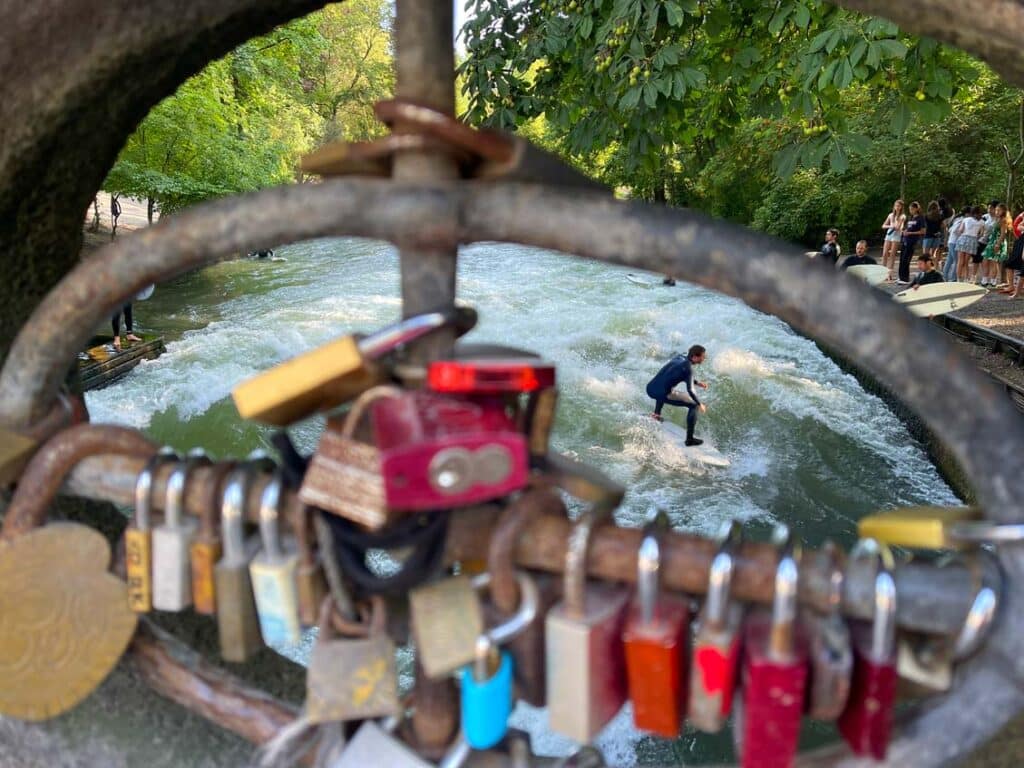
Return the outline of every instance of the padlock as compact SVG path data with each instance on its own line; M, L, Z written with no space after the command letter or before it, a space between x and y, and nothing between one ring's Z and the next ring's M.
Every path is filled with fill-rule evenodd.
M221 512L221 526L223 541L223 555L215 569L215 587L217 598L217 621L221 655L226 661L245 662L263 646L249 572L249 564L254 548L245 540L243 511L252 477L252 467L243 467L232 472L227 481L222 499Z
M437 393L473 395L524 394L549 389L555 387L555 365L536 358L478 357L471 359L441 360L431 362L428 366L426 384L429 389Z
M334 341L283 363L237 386L231 394L241 417L280 426L284 426L320 411L331 409L348 401L386 379L386 368L376 362L401 346L441 328L454 326L460 336L476 324L476 312L468 307L454 307L444 310L410 317L361 339L351 335Z
M299 559L296 571L296 581L300 622L305 626L314 626L318 618L319 607L328 591L325 571L320 552L314 543L316 537L313 528L312 515L316 514L312 508L301 504L295 509L292 526L295 532L299 550Z
M528 478L528 449L525 435L518 431L501 398L456 398L424 391L414 391L375 400L372 405L375 442L379 451L386 506L391 510L422 511L475 504L503 497L525 486Z
M565 505L560 496L548 489L528 490L509 504L499 518L490 538L486 569L491 574L490 600L485 602L484 609L488 623L499 623L516 612L522 599L516 578L515 559L517 546L523 530L538 517L546 515L565 519L566 513ZM537 587L539 601L537 614L533 621L507 644L506 650L512 655L515 690L516 696L534 706L546 706L545 617L548 611L562 597L561 579L545 574L535 574L532 579Z
M397 514L387 508L379 452L375 446L355 439L355 433L373 401L382 397L401 396L403 390L382 385L370 389L359 396L345 417L329 419L316 450L307 467L298 495L301 502L353 521L372 530L382 528L396 518Z
M387 766L391 768L432 768L432 764L424 760L391 733L394 727L382 726L372 720L367 720L359 728L344 749L339 759L331 764L330 768L366 768L370 766Z
M209 483L211 488L210 499L201 511L198 528L190 548L190 555L193 607L197 613L211 616L216 614L216 598L214 570L222 554L222 543L219 531L219 511L221 495L221 485L226 476L234 469L236 463L232 461L217 463L212 470Z
M896 588L892 573L893 561L888 548L872 539L861 539L851 553L851 562L868 557L875 559L875 593L874 616L869 625L858 621L852 628L854 666L849 699L846 707L837 721L838 730L855 754L881 760L885 759L892 726L893 710L897 679L895 643L896 625Z
M37 441L19 433L0 427L0 489L5 488L13 484L19 476L38 446Z
M797 620L798 555L794 554L795 546L788 528L783 525L776 528L773 538L780 548L780 557L776 572L772 610L770 614L761 611L750 614L744 627L743 642L742 692L737 708L734 732L743 768L787 768L792 765L796 753L808 673L808 651L806 638Z
M548 454L550 447L550 435L554 425L558 395L558 389L551 387L532 393L529 397L525 414L525 431L528 436L528 441L531 458L541 460Z
M249 570L263 639L266 644L295 644L299 642L301 635L296 577L298 562L298 553L283 541L280 531L279 520L283 484L280 471L276 471L262 492L260 510L260 533L262 548L250 563Z
M629 595L625 589L617 586L587 584L586 563L592 531L612 510L609 506L598 504L586 511L573 528L569 538L566 558L563 601L549 611L546 620L547 692L550 726L555 731L583 743L589 742L618 712L626 700L625 664L621 636Z
M801 611L800 618L809 638L810 675L806 700L806 714L813 719L834 720L841 714L848 700L853 663L853 657L849 629L841 614L842 593L844 574L838 549L832 541L826 541L819 553L819 557L826 559L830 570L830 586L828 598L828 611L823 614L809 609Z
M477 638L482 634L484 627L483 611L471 577L462 575L439 580L412 590L409 595L410 618L418 659L427 677L433 679L445 676L474 659Z
M711 563L706 601L696 621L688 712L689 721L702 732L715 733L721 730L732 708L733 692L736 686L740 650L743 607L741 603L730 601L731 581L735 566L735 556L742 537L742 528L737 521L729 521L723 525L719 538L719 549Z
M151 525L152 491L154 475L159 464L178 459L170 448L163 448L148 461L137 478L134 492L135 510L133 517L124 533L127 584L130 608L135 612L144 613L152 610L152 554Z
M690 609L688 600L665 594L659 594L660 558L660 535L670 527L667 515L659 510L645 528L637 557L637 595L630 608L622 637L624 648L629 697L633 705L634 722L637 728L667 738L677 738L685 715Z
M340 622L332 598L328 596L323 601L320 613L320 632L313 650L307 672L307 689L305 716L311 723L343 722L399 714L400 708L397 691L397 679L394 644L387 632L384 600L376 596L371 599L372 610L369 627L349 628L366 634L361 637L337 637L335 624Z
M536 587L532 579L523 573L517 573L516 579L519 586L520 604L515 614L501 625L487 630L477 638L473 663L463 668L461 674L461 727L466 740L473 749L488 749L498 743L507 733L507 722L512 710L513 694L513 660L511 654L499 647L527 628L537 616L538 596ZM476 577L478 583L491 577L488 573Z
M918 696L948 691L952 687L953 667L953 643L950 638L922 633L901 633L897 641L897 693L910 696Z
M152 537L153 559L153 606L155 610L170 611L180 611L192 604L190 545L196 527L194 519L184 515L185 495L189 474L197 465L209 463L209 459L199 453L192 453L175 466L167 480L163 524L154 528Z
M981 510L974 507L952 507L916 506L883 511L858 520L858 535L863 539L873 539L882 544L920 549L947 549L961 546L951 534L951 528L957 523L981 519Z

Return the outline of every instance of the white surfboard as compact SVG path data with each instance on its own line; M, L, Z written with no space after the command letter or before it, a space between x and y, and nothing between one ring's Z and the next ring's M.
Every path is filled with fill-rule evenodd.
M633 273L626 273L626 279L635 284L641 287L650 288L662 285L661 279L648 275Z
M889 269L883 265L875 264L861 264L848 267L846 272L866 282L870 285L878 285L887 279L889 275Z
M713 446L705 440L704 444L697 446L685 446L686 434L685 429L671 422L665 421L659 423L663 434L688 456L708 466L724 468L730 466L730 460Z
M150 285L138 292L135 296L135 300L140 301L144 301L149 299L153 294L155 290L155 284L150 284Z
M970 306L988 293L984 287L966 283L954 283L934 283L902 291L894 295L894 300L901 304L914 314L921 317L940 315Z

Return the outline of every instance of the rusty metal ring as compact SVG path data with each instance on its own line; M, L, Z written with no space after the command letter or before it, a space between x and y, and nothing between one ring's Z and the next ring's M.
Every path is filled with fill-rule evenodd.
M1024 427L1001 391L938 331L905 312L887 297L802 257L797 248L692 211L620 201L592 194L502 182L419 185L364 179L342 179L311 185L278 188L198 206L107 247L87 264L79 265L43 300L13 345L0 377L0 423L16 428L37 419L52 400L67 367L94 328L123 299L144 287L257 244L331 236L360 236L425 247L494 240L548 248L616 264L668 274L729 295L776 316L862 366L913 408L977 485L973 489L988 518L1003 523L1023 523L1024 474L1010 470L1024 450ZM890 759L924 766L942 764L975 748L1024 707L1024 690L1007 682L1024 679L1024 656L1019 651L1024 628L1024 594L1012 585L1024 583L1024 556L1007 549L999 553L1010 580L1005 611L983 651L966 664L958 688L935 703L891 744ZM941 387L934 378L935 370L943 371ZM893 349L908 348L908 354L892 354ZM961 406L972 401L970 414Z

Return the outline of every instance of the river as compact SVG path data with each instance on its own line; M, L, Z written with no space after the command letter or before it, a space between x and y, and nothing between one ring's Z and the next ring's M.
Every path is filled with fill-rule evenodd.
M516 245L482 244L461 249L457 295L480 311L480 324L466 339L529 348L558 364L560 395L553 446L601 469L630 488L616 519L622 524L639 525L654 506L667 510L676 528L711 533L727 518L741 519L749 536L764 538L773 522L785 521L811 546L831 537L849 546L860 516L884 506L958 502L918 444L887 406L787 325L736 300L693 286L641 288L625 279L625 269ZM349 331L370 330L396 320L400 311L398 258L391 245L356 239L332 239L293 244L275 251L285 261L243 260L220 263L158 287L151 300L134 305L137 328L165 335L168 351L157 360L144 362L117 385L86 395L93 420L141 427L154 439L181 449L202 445L212 456L241 455L269 444L269 430L240 420L228 396L235 383ZM709 408L696 430L732 460L727 470L706 469L663 440L650 419L644 384L673 353L703 343L709 358L697 374L710 384L703 398ZM643 737L631 728L627 711L607 728L597 742L613 764L720 761L731 756L727 738L687 734L672 745ZM544 754L566 753L570 744L545 729L543 712L520 705L514 723L531 731L535 750ZM301 451L312 451L323 422L315 418L289 430ZM804 728L812 742L828 732L827 728ZM291 652L305 656L309 643ZM682 424L684 413L669 416Z

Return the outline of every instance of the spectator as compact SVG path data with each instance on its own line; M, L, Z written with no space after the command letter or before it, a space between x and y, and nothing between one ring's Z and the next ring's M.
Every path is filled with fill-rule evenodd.
M955 282L957 278L958 255L957 250L957 239L962 231L962 223L965 216L970 214L969 206L951 217L947 226L947 254L942 271L945 282Z
M827 230L825 237L825 241L818 254L824 259L829 259L833 266L837 263L840 255L840 248L838 241L839 231L835 228L831 228Z
M937 253L942 242L943 219L938 201L931 201L928 205L925 217L925 233L922 245L923 253L927 254L932 256L933 260L937 260Z
M1012 221L1005 205L1001 204L996 204L992 218L991 229L988 243L983 253L986 267L991 274L988 284L993 287L1000 288L1012 287L1010 281L1006 279L1006 271L1003 264L1008 260L1010 232L1012 228Z
M877 263L873 258L867 255L868 244L866 240L861 240L856 243L855 250L855 254L845 259L840 267L841 271L848 269L849 267L863 265L873 265Z
M905 285L910 283L910 265L915 249L925 233L925 218L922 213L920 204L916 201L911 203L909 209L910 217L904 225L899 264L899 273L897 283Z
M959 224L959 234L956 245L958 254L957 279L960 282L968 282L970 278L969 273L969 267L977 251L978 237L982 224L981 220L983 209L979 206L975 206L963 218Z
M1005 265L1007 269L1013 269L1018 271L1016 287L1009 298L1018 298L1023 287L1024 289L1024 210L1022 210L1014 220L1012 226L1012 233L1016 239L1010 257Z
M902 198L894 201L893 208L881 227L885 232L882 258L882 262L890 271L889 279L892 280L892 271L895 265L901 239L906 220L906 216L903 211L904 205Z
M993 200L988 203L987 212L982 216L975 255L971 262L975 265L974 283L985 286L989 284L989 264L985 262L984 256L995 221L995 211L998 201ZM992 284L995 285L994 275L992 275Z

